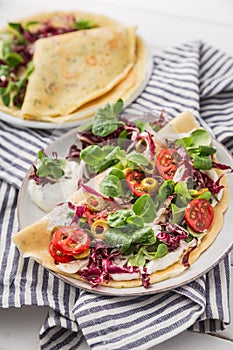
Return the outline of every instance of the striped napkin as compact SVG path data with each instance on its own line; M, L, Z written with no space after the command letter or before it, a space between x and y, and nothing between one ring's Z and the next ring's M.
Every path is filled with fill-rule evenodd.
M229 308L230 264L228 255L210 272L187 285L165 292L146 296L122 297L102 296L75 288L65 283L30 259L22 259L11 241L11 235L18 230L18 226L16 209L18 192L24 177L31 163L36 157L37 151L59 137L64 131L49 131L30 129L20 129L1 121L0 189L1 217L0 282L0 306L4 308L26 305L40 305L49 306L49 312L39 334L41 349L49 350L88 349L103 350L112 349L148 349L172 337L186 329L209 333L224 328L230 321ZM172 118L184 110L190 110L203 125L211 129L217 139L233 152L233 58L202 42L194 41L168 50L154 57L153 73L147 86L135 102L128 107L127 111L155 109L159 110L164 108Z

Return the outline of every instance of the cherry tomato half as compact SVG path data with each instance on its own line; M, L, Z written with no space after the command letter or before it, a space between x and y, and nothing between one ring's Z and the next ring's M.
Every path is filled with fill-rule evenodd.
M172 179L178 167L181 163L182 160L180 158L175 149L164 149L162 150L161 150L157 157L156 164L157 169L160 175L166 180Z
M143 190L141 182L145 177L145 176L142 172L135 170L130 172L126 175L126 181L127 185L129 188L133 193L135 195L138 197L143 195L144 194L148 193L147 192Z
M75 259L70 255L66 255L62 253L58 250L55 247L52 242L50 242L49 249L49 251L51 255L57 264L58 263L67 263L72 261Z
M77 228L70 226L63 226L58 228L54 231L54 232L52 236L52 242L55 248L60 252L66 255L70 255L72 256L83 252L89 248L90 244L90 238L88 234L84 231L78 228Z
M197 199L199 198L192 200L186 208L184 217L188 225L196 232L200 233L206 230L211 226L214 216L214 212L213 208L207 199Z

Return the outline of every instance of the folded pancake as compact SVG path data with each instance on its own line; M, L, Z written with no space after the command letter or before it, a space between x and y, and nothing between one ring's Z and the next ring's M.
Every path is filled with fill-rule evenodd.
M104 27L72 32L47 38L36 40L33 58L34 66L34 70L29 79L25 97L21 112L24 119L32 116L38 119L42 116L47 115L54 117L71 113L80 106L101 95L109 91L126 76L135 63L135 27L124 27L119 25L118 27Z
M55 118L50 116L41 116L39 120L43 121L55 123L60 123L69 122L77 120L82 120L87 118L93 116L96 110L100 108L107 103L113 103L122 97L126 106L131 100L133 96L141 89L144 83L146 74L147 65L148 53L147 49L140 37L136 36L136 53L135 64L130 70L126 77L110 90L104 94L99 97L92 100L76 109L74 112L69 115L59 116Z
M65 275L73 279L73 284L76 279L81 280L81 277L77 274L68 274L59 270L50 254L48 249L51 238L51 231L55 224L56 216L60 215L60 208L58 205L53 211L37 222L23 229L14 235L12 239L24 257L31 257L46 268L47 268L59 274ZM207 233L202 239L200 244L193 250L189 253L189 264L192 265L198 258L213 242L222 228L224 217L223 215L227 208L229 203L229 192L226 177L223 177L220 183L224 185L224 190L220 201L214 208L214 221ZM166 128L170 131L174 129L181 133L189 132L199 127L194 117L190 113L186 112L181 114L170 123ZM188 268L182 264L180 260L166 268L155 272L151 274L150 279L151 284L159 282L179 275ZM127 288L140 286L142 283L141 279L136 279L132 280L116 281L112 280L100 284L102 285L115 288ZM68 200L77 205L82 203L89 194L82 189L80 189ZM105 173L101 173L91 180L90 186L95 187L97 190L101 180L105 175Z
M147 50L144 44L138 36L136 36L131 27L132 40L130 44L132 51L129 53L130 47L127 48L127 55L135 55L133 62L129 63L129 67L122 71L114 81L113 80L104 86L100 95L99 91L84 102L80 105L80 94L77 100L79 101L78 105L74 106L72 112L69 111L61 116L60 112L56 110L50 114L33 115L39 108L38 103L31 112L30 100L28 103L30 109L29 113L25 108L25 112L14 106L11 102L10 106L5 106L0 98L0 110L11 115L21 118L25 118L33 120L37 120L46 121L54 123L61 123L75 120L84 119L92 115L98 107L102 104L108 102L114 102L119 98L123 98L126 104L142 86L145 80L147 59ZM71 26L74 20L91 22L96 28L88 30L86 32L102 28L109 28L118 30L123 27L116 21L106 16L94 13L75 11L55 11L57 12L40 13L15 21L25 25L28 23L35 23L29 28L32 32L36 31L41 27L42 23L47 23L52 26L64 28ZM6 27L0 31L0 33L13 32L10 28ZM47 51L42 54L46 62L47 57ZM129 28L126 28L129 37L130 35ZM90 56L90 63L95 63ZM51 81L51 85L48 84L50 90L53 85ZM60 102L60 97L58 97L58 106ZM43 40L49 40L53 38L47 38ZM24 107L27 108L26 102Z

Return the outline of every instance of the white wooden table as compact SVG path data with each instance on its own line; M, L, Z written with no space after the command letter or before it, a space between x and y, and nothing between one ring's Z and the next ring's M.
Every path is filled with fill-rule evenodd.
M201 39L233 56L233 0L227 0L185 0L87 0L83 1L67 0L0 0L0 25L8 21L16 20L39 11L45 11L59 9L77 9L106 14L126 24L138 24L138 33L145 39L153 52L192 40ZM0 310L0 350L14 350L18 348L26 350L39 350L38 334L47 312L47 308L37 307L24 307L19 309L12 309ZM186 331L164 343L157 346L156 350L192 350L196 349L233 350L233 322L225 331L212 335L203 335ZM231 307L233 315L233 281L232 283Z

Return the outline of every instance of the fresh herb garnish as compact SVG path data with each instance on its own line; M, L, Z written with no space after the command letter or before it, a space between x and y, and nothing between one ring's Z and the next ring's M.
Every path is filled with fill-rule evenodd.
M84 20L82 19L80 20L75 22L74 28L77 30L84 30L91 29L97 27L97 25L93 22L88 20Z
M100 186L100 190L103 195L110 197L118 197L122 196L123 192L121 184L121 181L114 175L108 175L101 181Z
M118 129L119 125L124 125L124 123L119 121L117 117L122 110L124 105L122 99L119 99L115 104L109 105L111 104L106 104L103 108L99 108L95 115L94 122L92 127L92 131L94 135L105 137L113 132Z
M65 173L63 169L64 166L66 161L63 159L58 159L55 153L53 158L47 156L44 152L40 150L38 153L38 159L40 160L40 164L38 168L37 169L36 175L40 177L44 177L49 176L53 177L54 179L58 179L62 177Z
M213 166L211 156L216 152L215 148L211 146L211 137L208 132L202 129L198 129L194 131L193 131L189 137L184 137L176 141L176 145L178 145L186 149L193 162L193 166L197 169L204 170L210 170Z
M90 145L81 151L80 157L87 165L91 167L93 172L96 173L100 172L112 166L121 163L123 168L128 167L134 168L139 165L140 166L148 166L148 161L145 156L141 154L136 152L132 152L127 155L125 150L123 150L118 146L114 146L108 145L101 147L97 145Z
M133 211L134 211L136 215L140 216L146 223L149 223L153 221L156 215L156 207L154 201L149 194L144 194L137 199L133 205Z

